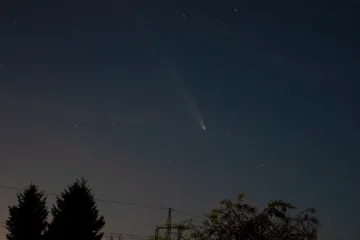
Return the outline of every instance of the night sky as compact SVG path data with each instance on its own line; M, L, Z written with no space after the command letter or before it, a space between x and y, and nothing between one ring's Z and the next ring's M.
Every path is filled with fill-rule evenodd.
M359 123L360 4L349 0L277 0L208 1L202 0L77 1L20 0L0 2L0 185L22 188L31 181L49 192L59 192L78 177L85 176L98 198L170 207L196 215L215 207L225 198L235 199L238 193L245 192L249 203L260 206L273 199L289 201L301 208L316 207L322 225L320 239L359 239L360 214L359 173ZM136 207L99 202L99 207L107 222L105 232L151 235L156 225L165 224L166 210ZM7 218L7 205L15 203L15 191L0 189L0 222ZM175 223L190 217L175 211L173 216ZM55 197L49 196L49 206ZM207 130L201 127L202 120Z

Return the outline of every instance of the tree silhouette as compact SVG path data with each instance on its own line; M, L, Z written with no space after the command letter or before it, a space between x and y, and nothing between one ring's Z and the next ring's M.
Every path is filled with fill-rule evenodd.
M53 219L49 227L48 237L52 240L75 239L99 240L103 237L103 233L101 231L105 224L104 217L99 215L94 197L86 181L83 178L76 181L61 193L61 194L57 199L57 203L53 206L52 211Z
M183 224L190 229L190 237L187 239L206 240L313 240L317 239L317 229L319 225L314 209L308 209L298 212L293 216L290 214L296 210L293 205L279 201L273 201L269 203L267 207L260 212L257 211L255 207L243 203L244 195L240 194L236 203L229 200L222 200L220 208L213 210L211 214L204 215L206 219L202 225L195 225L192 221L188 221Z
M8 240L15 240L42 239L47 226L46 220L48 215L48 212L46 206L46 201L47 199L43 191L39 191L38 186L31 184L26 188L17 194L17 205L9 206L9 216L6 222L6 228L8 232L6 236Z

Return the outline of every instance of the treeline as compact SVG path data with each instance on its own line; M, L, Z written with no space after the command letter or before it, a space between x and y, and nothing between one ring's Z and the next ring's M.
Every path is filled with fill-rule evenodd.
M9 206L9 216L6 224L8 240L59 240L70 239L101 240L104 234L102 230L105 224L104 217L99 215L95 200L90 188L84 178L76 181L65 189L57 197L56 203L52 206L51 212L52 218L48 221L49 213L46 203L47 199L45 193L36 186L31 184L17 195L17 205ZM280 201L271 201L261 212L254 207L244 202L244 194L239 194L237 201L223 200L219 208L215 209L209 214L204 214L204 221L199 221L199 219L187 220L173 227L183 230L181 240L316 240L319 225L314 208L297 211L293 205ZM156 240L164 240L163 237L158 236Z
M228 200L223 200L220 205L220 208L215 209L209 214L205 214L205 221L197 225L195 221L185 221L182 225L182 229L189 231L189 234L184 238L188 240L192 239L201 240L317 240L319 222L316 216L316 212L314 208L309 208L298 212L292 204L277 200L269 202L265 208L259 211L254 207L244 202L244 194L239 194L236 202Z
M52 240L76 239L99 240L103 238L103 232L101 232L105 224L104 217L99 215L95 200L90 188L84 179L79 179L65 189L57 196L56 203L52 206L51 211L52 219L48 223L49 212L47 208L47 197L44 191L41 191L36 185L31 184L22 191L17 194L17 205L9 206L9 216L6 222L7 234L6 236L8 240L39 240L43 239Z

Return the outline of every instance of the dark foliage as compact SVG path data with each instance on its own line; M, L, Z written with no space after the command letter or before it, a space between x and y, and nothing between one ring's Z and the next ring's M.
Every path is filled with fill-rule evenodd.
M76 181L61 193L60 197L57 198L57 203L53 206L52 211L53 219L49 227L48 238L52 240L74 239L99 240L102 238L103 234L101 231L105 224L103 216L99 216L95 200L93 195L85 180L81 179Z
M244 195L240 194L238 198L238 202L234 203L229 200L222 201L220 209L214 209L211 214L205 215L206 219L202 225L196 225L191 221L184 223L190 232L188 239L203 240L313 240L317 239L317 229L319 225L314 209L309 209L295 213L295 207L290 204L279 201L271 201L266 208L259 212L253 207L243 202ZM295 214L291 214L293 211Z
M46 198L43 191L39 191L38 187L32 184L31 184L23 191L18 193L17 198L18 204L13 206L9 206L9 216L6 222L6 227L8 232L6 236L8 240L17 240L42 239L47 226L46 220L48 215L46 204Z

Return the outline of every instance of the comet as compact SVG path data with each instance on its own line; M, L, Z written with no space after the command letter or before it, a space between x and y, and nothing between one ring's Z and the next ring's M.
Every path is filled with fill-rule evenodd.
M202 130L206 131L206 127L204 123L201 113L198 108L195 100L190 94L183 81L180 77L174 79L177 87L177 89L182 97L189 112L193 119L199 124L202 129Z
M200 111L199 112L195 98L193 98L188 90L182 77L178 72L173 66L169 60L165 56L161 56L163 57L160 57L160 61L167 73L167 77L172 80L175 84L177 90L181 97L184 101L186 107L191 116L200 126L203 131L206 131L206 127ZM183 72L183 68L179 68L182 69L179 71Z
M206 131L206 127L204 123L202 122L200 122L201 128L205 131Z

